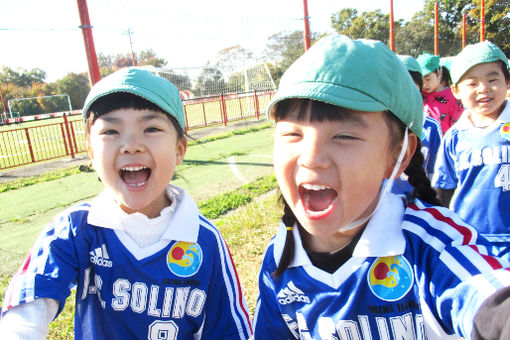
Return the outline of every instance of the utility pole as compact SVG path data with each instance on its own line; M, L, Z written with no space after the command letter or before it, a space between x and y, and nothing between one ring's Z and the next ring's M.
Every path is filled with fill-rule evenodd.
M310 29L309 24L309 20L308 9L307 0L303 0L304 14L304 45L305 51L309 49L311 45Z
M132 65L135 66L136 66L136 61L135 56L133 50L133 46L132 39L131 37L133 33L131 27L129 27L125 32L124 30L124 34L128 35L129 39L130 46L131 52Z
M80 18L81 25L79 26L82 30L86 53L88 65L89 79L91 86L98 82L101 78L96 54L93 40L92 31L92 27L90 24L90 20L87 7L86 0L77 0L78 7Z

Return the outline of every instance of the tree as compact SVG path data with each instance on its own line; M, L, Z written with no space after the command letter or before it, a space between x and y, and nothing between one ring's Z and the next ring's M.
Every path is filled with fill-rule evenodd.
M225 92L225 81L221 72L221 71L214 67L204 68L202 72L197 79L197 83L193 91L196 96L217 95Z
M243 66L253 61L253 52L244 48L239 45L234 45L220 50L217 54L216 66L229 69L231 71L233 71L240 66Z
M6 66L3 66L0 73L0 84L12 84L16 86L23 87L30 87L34 84L40 83L44 83L44 79L46 78L46 73L40 69L36 68L29 71L25 69L18 68L16 71Z
M271 61L268 66L275 84L278 84L281 76L290 65L304 53L304 40L303 31L295 31L291 33L281 32L271 35L268 39L264 53L265 57ZM319 36L317 33L311 32L311 39L312 43L317 40Z
M121 68L133 66L133 61L131 53L112 55L105 55L101 53L98 56L98 63L100 70L100 72L103 77ZM140 52L138 56L135 52L135 61L138 66L153 66L157 68L161 68L167 64L166 60L162 58L158 58L155 52L151 49L147 49Z
M389 15L383 14L380 9L369 12L364 12L359 16L357 9L345 8L332 15L331 20L332 27L337 33L349 36L352 39L362 39L360 38L379 40L387 43L389 40ZM402 23L402 21L397 21L395 24L396 30Z
M88 77L85 73L78 74L70 73L62 78L57 80L55 84L57 93L65 94L69 95L72 107L73 110L82 108L90 88Z

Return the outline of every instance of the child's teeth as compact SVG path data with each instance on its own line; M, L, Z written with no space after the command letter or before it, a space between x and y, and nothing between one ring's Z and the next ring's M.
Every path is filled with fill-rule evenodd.
M147 168L145 167L126 167L121 170L126 171L139 171Z
M330 189L330 187L322 185L321 185L303 184L303 188L305 188L307 190L312 190L316 191Z

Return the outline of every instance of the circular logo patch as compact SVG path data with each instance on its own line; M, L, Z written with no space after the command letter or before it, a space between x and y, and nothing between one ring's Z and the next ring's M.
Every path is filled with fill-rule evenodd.
M510 140L510 123L505 123L500 129L500 135L504 138Z
M189 277L197 273L202 263L203 255L201 248L197 243L181 242L177 242L172 246L167 255L167 265L171 272L176 275L182 277Z
M402 256L396 256L392 257L382 257L377 259L371 266L367 276L368 284L374 295L383 300L388 301L395 301L404 297L411 288L413 284L413 274L409 262Z

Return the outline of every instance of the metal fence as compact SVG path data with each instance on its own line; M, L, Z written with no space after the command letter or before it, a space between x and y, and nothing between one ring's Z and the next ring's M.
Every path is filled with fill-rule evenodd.
M72 120L64 113L62 122L56 123L40 124L36 126L9 129L0 131L0 170L6 169L43 161L66 157L74 158L76 154L86 152L85 133L85 127L81 119ZM226 125L230 122L250 118L259 118L265 114L263 111L273 96L275 91L256 92L232 94L188 100L184 102L184 108L187 131L194 129L221 124Z

